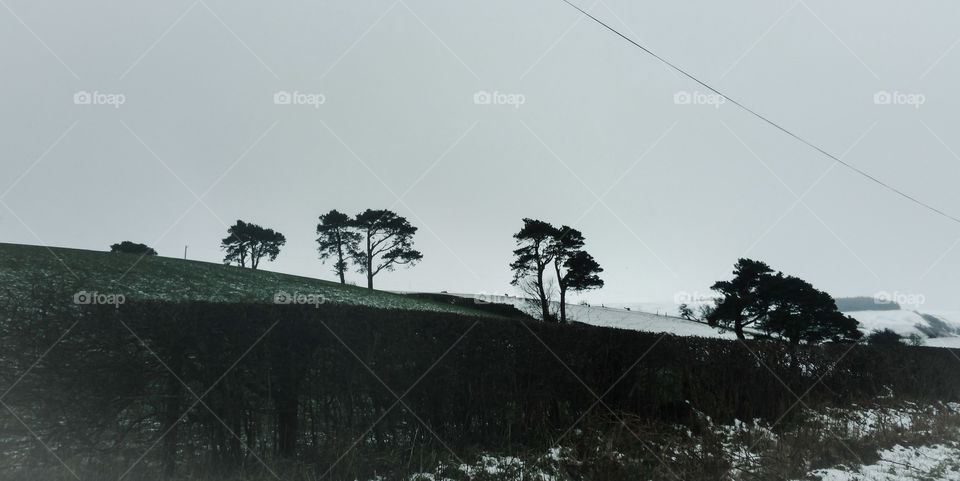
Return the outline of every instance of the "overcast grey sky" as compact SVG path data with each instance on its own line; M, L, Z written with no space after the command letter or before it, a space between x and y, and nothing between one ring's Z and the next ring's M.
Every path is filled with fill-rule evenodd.
M316 216L333 208L352 214L366 208L393 208L420 228L415 244L426 256L416 268L378 275L376 286L387 289L491 293L509 291L512 237L525 215L581 229L589 250L605 269L606 288L585 297L596 302L670 300L679 291L706 293L711 282L728 276L737 257L755 257L839 296L888 293L923 294L930 309L959 309L960 226L908 202L773 129L730 103L712 105L709 93L558 0L460 2L416 0L328 2L255 2L243 0L85 1L0 0L0 106L0 241L102 250L122 239L150 244L164 256L179 257L188 243L190 258L219 263L226 225L240 218L282 231L289 242L270 270L334 279L329 267L316 260ZM960 6L957 2L831 1L632 2L625 0L579 0L580 6L714 86L878 178L954 215L960 215L959 102L954 92L960 73ZM280 91L302 93L290 104L274 103ZM474 100L481 91L499 94L488 104ZM874 94L893 93L888 104Z

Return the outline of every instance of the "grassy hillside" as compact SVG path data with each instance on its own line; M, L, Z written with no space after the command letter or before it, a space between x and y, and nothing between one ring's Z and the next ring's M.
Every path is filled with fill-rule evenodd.
M411 297L316 279L204 262L162 257L142 257L134 255L74 249L0 243L0 287L17 292L28 292L32 287L54 283L69 286L73 290L125 295L128 300L200 300L216 302L272 303L277 292L322 296L327 302L397 309L439 311L478 315L491 315L470 307Z

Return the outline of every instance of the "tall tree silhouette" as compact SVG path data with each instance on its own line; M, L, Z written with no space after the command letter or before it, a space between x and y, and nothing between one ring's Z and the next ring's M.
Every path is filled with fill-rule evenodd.
M581 291L603 287L603 282L599 277L599 273L603 270L590 254L582 250L585 243L585 238L579 230L563 225L560 229L556 230L548 248L548 253L552 256L554 269L559 289L559 311L561 324L566 322L566 294L568 290Z
M423 257L421 253L413 248L413 237L418 228L410 224L407 219L389 210L376 210L368 209L355 217L351 224L359 232L361 245L352 255L361 272L366 274L368 288L373 289L373 281L375 276L383 270L392 271L398 266L413 265L420 261Z
M565 272L562 277L559 277L561 304L561 321L566 323L565 306L565 292L568 290L576 292L602 288L605 282L598 276L603 270L591 255L584 251L578 251L566 259L563 264L563 269Z
M514 250L515 260L509 265L514 274L511 284L517 286L522 285L527 278L531 278L533 286L539 298L542 319L549 322L552 318L549 307L549 301L544 283L544 272L553 260L554 252L552 248L552 243L558 235L558 229L546 222L528 218L523 218L524 225L514 236L518 248Z
M333 272L339 276L341 284L345 284L345 273L348 269L348 259L356 255L361 236L354 228L351 217L336 210L332 210L318 217L320 221L317 227L317 239L319 254L322 261L332 258L334 259Z
M249 259L251 269L257 269L261 260L266 257L269 261L274 261L279 254L281 246L285 245L286 240L283 235L268 228L264 228L258 225L238 220L235 225L228 228L228 236L221 241L221 249L227 251L224 260L225 264L235 263L245 268Z

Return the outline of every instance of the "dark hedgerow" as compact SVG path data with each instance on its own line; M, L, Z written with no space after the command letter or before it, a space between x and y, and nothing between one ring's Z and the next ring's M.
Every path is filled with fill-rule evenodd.
M287 458L315 467L315 478L353 479L398 469L429 466L440 458L479 447L494 451L546 448L590 409L670 422L687 423L694 408L718 420L766 418L774 421L798 401L793 393L806 393L805 406L867 402L891 390L908 399L960 400L960 374L954 354L942 348L885 349L862 345L789 346L781 343L692 338L603 328L335 305L310 306L243 304L136 302L120 306L53 307L40 310L10 301L1 308L2 350L0 370L16 380L71 324L75 327L3 398L6 404L62 457L79 467L121 466L114 479L143 455L126 479L152 479L162 474L203 477L210 470L260 469L257 459ZM6 436L0 449L7 457L0 468L9 471L56 462L31 436ZM2 429L16 433L14 421L3 420Z

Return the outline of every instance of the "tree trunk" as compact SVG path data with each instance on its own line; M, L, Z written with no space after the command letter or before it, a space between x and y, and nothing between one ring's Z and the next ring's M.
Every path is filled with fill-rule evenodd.
M543 321L546 322L550 321L549 304L544 287L543 275L544 267L538 266L537 286L540 299L541 308Z
M338 260L337 269L340 279L341 284L345 284L345 273L344 273L346 264L344 259L343 248L343 240L341 235L338 229L337 238Z
M297 396L293 393L285 393L285 395L276 400L277 417L278 425L278 451L280 455L285 458L291 458L295 456L298 433L298 405Z
M562 284L560 287L560 323L566 323L565 299L565 295L566 289Z
M176 475L179 422L181 415L181 398L183 386L171 371L167 380L166 399L164 403L163 428L166 435L163 440L162 455L163 474L165 479L171 479ZM180 354L176 353L171 364L171 369L175 372L180 372L182 359Z
M743 321L739 319L736 319L734 325L734 330L738 339L743 340L745 340L745 336L743 330Z
M556 256L554 259L554 268L560 292L559 302L560 301L559 313L560 317L559 322L562 324L566 323L565 299L566 287L564 279L561 275L560 261L560 257Z
M366 263L367 279L368 289L373 289L373 276L372 263L373 265L372 256L372 252L370 240L370 233L368 232L366 237L367 249Z

